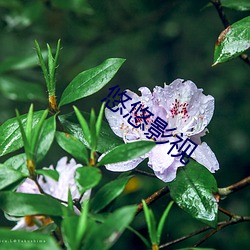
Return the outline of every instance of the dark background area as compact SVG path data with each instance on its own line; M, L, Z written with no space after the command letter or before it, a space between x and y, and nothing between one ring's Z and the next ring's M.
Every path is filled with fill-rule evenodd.
M114 1L82 0L27 1L15 0L6 1L0 0L0 62L4 62L10 58L21 57L25 58L35 54L34 43L35 38L44 50L47 42L55 49L58 38L62 40L62 48L59 58L59 67L57 73L57 94L58 100L69 82L80 72L95 66L108 58L115 57L126 58L125 63L111 82L104 88L96 94L75 103L80 109L88 112L93 107L99 111L101 101L109 92L109 87L119 84L122 89L130 89L137 92L139 87L146 86L152 90L156 85L163 86L163 83L170 83L177 78L190 79L200 88L204 88L204 93L215 97L215 110L213 118L208 127L210 133L203 138L213 150L217 157L220 164L220 169L215 175L219 187L227 186L242 179L250 174L249 145L250 134L249 130L250 116L249 107L250 101L249 66L238 58L212 68L214 44L223 27L215 9L211 6L206 8L208 1L187 1L175 0L171 1L149 0L118 0ZM249 222L232 226L220 232L207 241L203 246L229 250L240 249L247 249L250 243L249 239L250 227ZM194 220L175 205L167 221L162 242L166 242L205 226ZM120 204L137 203L164 185L160 180L144 177L139 177L140 184L135 192L124 195L120 200ZM15 115L15 108L19 109L21 114L27 112L30 102L19 101L7 95L0 89L0 124ZM221 206L236 214L243 215L249 215L250 209L248 190L243 190L230 196L225 200L221 202ZM43 86L45 94L46 90L40 67L34 67L21 70L11 70L0 74L0 82L2 76L13 77L20 80ZM144 249L138 238L127 231L112 249ZM42 162L41 167L56 163L65 153L54 143L46 159ZM169 201L169 197L163 197L152 206L158 219ZM232 23L248 15L250 12L239 12L226 9L226 13ZM146 234L145 222L142 213L135 219L134 227ZM190 246L199 239L197 237L170 249L185 246ZM36 110L46 108L46 103L34 100ZM62 107L61 113L72 112L72 106ZM106 178L115 178L117 174L104 171ZM1 225L9 225L6 220L2 216ZM145 162L141 167L147 170ZM219 219L226 219L223 215Z

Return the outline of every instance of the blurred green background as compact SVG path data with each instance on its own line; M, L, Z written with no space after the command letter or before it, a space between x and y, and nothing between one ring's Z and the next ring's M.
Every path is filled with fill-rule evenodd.
M107 96L109 87L119 84L121 88L136 91L142 86L147 86L152 90L155 85L162 86L164 82L170 83L177 78L190 79L207 94L215 97L215 110L213 118L208 127L210 132L204 138L216 155L220 164L220 169L215 175L220 188L238 181L250 174L249 145L250 134L249 130L250 116L249 106L250 102L249 66L237 58L227 63L212 68L214 44L223 27L215 9L211 7L204 8L209 1L153 0L108 0L104 1L92 0L0 0L0 118L0 124L15 115L15 108L26 114L31 101L35 103L35 110L46 108L46 90L41 70L38 66L33 41L37 40L44 50L48 42L55 49L58 38L62 39L62 48L59 58L59 67L57 73L57 95L59 99L65 87L78 73L99 64L107 58L120 57L128 59L111 82L98 93L75 103L81 110L88 111L93 107L98 110L101 104L100 100ZM247 249L249 245L250 223L244 223L224 229L202 245L204 246L230 250L239 249ZM168 220L162 242L167 242L202 227L201 223L195 221L174 205ZM133 192L124 195L117 204L137 203L164 185L161 181L146 177L139 177L139 187ZM231 195L228 199L221 202L221 206L238 215L250 215L249 193L247 189ZM145 249L137 237L126 232L112 249ZM52 149L40 167L56 163L65 153L54 143ZM164 197L152 206L158 218L168 203L170 198ZM248 15L250 12L239 12L226 9L226 13L232 23ZM135 220L134 226L143 233L147 234L143 217L141 213ZM200 238L196 238L168 249L173 249L184 246L190 246ZM115 178L117 174L104 171L106 178ZM62 107L62 113L72 112L72 106ZM1 225L10 225L5 219L1 216ZM147 170L145 162L140 168ZM219 219L226 219L223 215Z

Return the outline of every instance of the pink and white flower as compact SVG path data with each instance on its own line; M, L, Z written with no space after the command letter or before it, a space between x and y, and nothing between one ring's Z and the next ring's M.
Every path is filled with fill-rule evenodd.
M107 108L105 110L105 114L113 132L127 143L139 140L148 140L145 134L157 116L161 118L168 123L167 129L171 129L176 128L176 130L169 132L174 136L168 138L169 143L161 144L156 145L150 152L136 159L115 164L107 164L106 169L113 171L127 171L133 169L146 158L149 158L148 165L154 172L157 177L165 182L169 182L175 179L178 167L185 166L180 161L180 157L173 157L167 153L172 146L170 143L176 140L175 136L182 134L183 141L188 138L198 145L192 154L191 157L204 166L212 173L219 169L219 164L213 152L205 142L201 142L201 137L205 135L209 123L212 117L214 110L214 98L209 95L204 95L202 89L198 89L192 81L185 81L181 79L177 79L170 84L163 87L156 86L152 93L147 87L140 87L141 97L128 89L126 93L132 100L123 103L129 113L132 104L140 101L144 108L148 106L148 110L155 115L147 119L147 124L144 129L134 127L128 123L128 117L123 117L119 112L114 112ZM177 154L178 150L175 146L172 151L172 154ZM121 102L117 107L122 108ZM164 140L160 136L158 140ZM135 116L134 111L131 114Z
M70 190L73 199L79 199L80 195L79 191L78 191L74 177L76 169L82 165L76 163L74 159L70 159L69 163L67 157L64 157L59 160L55 169L52 165L48 168L43 168L46 169L55 170L59 173L59 177L58 181L46 176L39 176L38 183L45 193L63 201L68 201L68 190ZM39 228L37 225L33 223L33 220L36 220L37 223L42 225L53 222L47 217L41 216L25 216L20 219L17 224L12 230L22 230L33 231ZM22 193L41 194L35 182L28 178L15 190ZM90 194L90 189L86 192L85 192L80 202L80 203L89 198Z

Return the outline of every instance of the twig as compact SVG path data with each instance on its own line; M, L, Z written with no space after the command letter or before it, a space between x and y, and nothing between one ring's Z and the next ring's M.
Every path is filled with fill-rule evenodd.
M219 195L223 198L234 192L238 191L250 185L250 176L247 177L236 183L224 188L219 188L218 191Z
M226 15L225 14L225 13L221 4L221 1L219 0L211 0L211 2L215 7L221 20L225 29L226 28L231 25L230 24L230 23ZM249 65L250 65L250 60L247 54L241 54L239 57L245 62Z
M134 169L134 172L136 172L142 175L143 175L156 178L155 174L143 171L138 169Z
M168 193L169 193L169 189L166 185L166 187L164 187L157 191L147 198L145 200L146 204L149 205L151 204L161 197ZM143 205L141 202L139 205L138 203L137 210L136 214L140 213L143 209Z
M219 223L218 222L218 227L205 236L198 242L195 245L195 247L202 243L203 242L208 238L217 232L226 227L233 224L238 224L238 223L250 221L250 217L244 216L246 217L238 216L234 215L232 219L229 221L223 221ZM212 227L208 226L207 226L189 234L181 237L172 241L166 243L159 246L159 248L165 248L183 241L196 235L200 234L209 230L213 229Z
M232 217L236 216L227 210L221 207L218 207L219 212L220 211L231 218L234 218Z
M213 230L206 235L193 246L194 247L196 247L200 245L209 238L216 233L226 227L230 225L237 224L243 222L245 222L250 221L250 217L248 216L236 216L236 215L229 221L225 221L221 223L220 224L217 228Z

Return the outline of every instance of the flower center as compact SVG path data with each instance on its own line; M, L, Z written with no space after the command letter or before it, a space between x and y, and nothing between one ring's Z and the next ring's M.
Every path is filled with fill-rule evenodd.
M190 116L189 117L187 108L189 105L188 103L184 102L185 103L181 103L176 99L175 98L175 102L174 102L170 105L172 106L170 110L172 117L173 119L175 116L182 117L180 118L185 119L184 122L186 122L186 121Z

